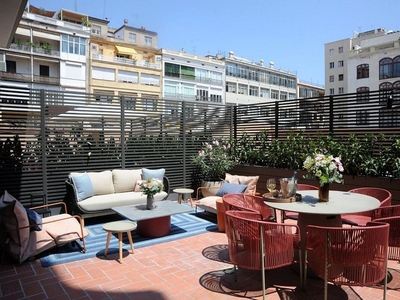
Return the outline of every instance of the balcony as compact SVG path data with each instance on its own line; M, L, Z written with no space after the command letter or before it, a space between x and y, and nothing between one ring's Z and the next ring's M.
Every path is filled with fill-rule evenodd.
M212 84L221 86L223 85L223 81L221 80L210 78L203 77L197 76L193 76L176 73L169 72L165 72L165 76L168 77L173 78L177 78L190 81L197 82Z
M0 71L0 78L3 80L22 82L31 82L45 84L56 85L60 85L60 81L59 77L52 77L36 75L17 73L6 72L2 71L1 73Z
M30 53L43 55L60 58L60 53L59 51L55 51L45 47L36 47L29 45L25 45L11 44L9 49L11 50L15 50L19 52L27 53L32 54Z
M107 56L99 54L92 54L92 59L94 60L98 60L108 62L112 62L120 64L128 65L153 69L161 69L161 64L159 63L152 63L143 61L139 61L131 59L126 58L122 58L114 56Z

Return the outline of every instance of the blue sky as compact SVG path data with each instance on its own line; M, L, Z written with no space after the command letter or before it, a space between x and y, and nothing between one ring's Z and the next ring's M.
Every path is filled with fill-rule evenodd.
M354 31L362 32L382 27L388 30L400 30L400 21L398 14L400 7L400 0L334 0L250 0L244 1L236 0L149 0L145 1L121 0L29 0L29 4L52 11L57 11L62 8L87 14L99 18L109 18L109 25L117 28L123 25L124 19L129 19L129 26L138 27L144 26L149 30L158 32L159 48L166 48L172 50L183 50L188 53L202 55L222 53L227 56L230 50L236 55L257 63L262 59L266 65L272 60L275 64L275 68L294 73L303 81L320 84L324 84L324 47L325 43L352 37Z

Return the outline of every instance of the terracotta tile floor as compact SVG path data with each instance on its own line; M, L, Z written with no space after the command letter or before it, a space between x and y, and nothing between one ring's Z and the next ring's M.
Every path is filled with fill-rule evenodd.
M227 261L227 239L224 233L216 232L209 232L204 234L145 248L136 249L134 254L128 254L129 246L125 245L123 263L117 262L118 254L110 255L106 259L98 257L44 268L37 259L20 265L8 264L0 265L0 299L153 299L157 300L176 299L234 299L240 297L250 299L262 299L261 272L239 270L236 283L230 269L232 265ZM306 292L296 289L300 279L290 266L266 272L267 299L323 299L323 281L318 279L308 279ZM382 299L382 286L377 286L372 288L329 286L329 299ZM400 299L400 265L391 260L389 266L392 277L387 295L387 300Z

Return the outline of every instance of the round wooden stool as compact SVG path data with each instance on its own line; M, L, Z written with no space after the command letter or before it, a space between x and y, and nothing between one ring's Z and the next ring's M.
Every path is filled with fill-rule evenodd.
M105 250L104 253L105 258L107 255L108 250L111 237L112 233L118 233L119 247L119 262L122 263L122 235L125 231L127 233L128 239L131 247L132 253L133 255L134 251L134 247L131 234L131 231L136 229L137 225L136 223L129 221L116 221L112 222L106 223L102 226L104 231L108 232Z

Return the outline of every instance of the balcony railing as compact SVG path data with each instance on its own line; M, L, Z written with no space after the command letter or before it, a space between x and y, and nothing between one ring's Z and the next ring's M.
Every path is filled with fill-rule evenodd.
M55 85L59 85L60 81L59 77L52 77L36 75L17 73L6 72L2 71L1 73L0 71L0 78L3 80L8 80L22 82L31 82L38 83Z
M34 47L29 45L25 45L11 44L10 47L11 50L15 50L26 53L30 53L41 54L54 57L60 57L60 53L61 52L52 50L41 48L43 47Z
M139 61L131 59L126 58L122 58L114 56L107 56L99 54L92 54L92 59L97 60L103 61L112 62L134 66L143 67L151 69L161 69L161 64L159 63L152 63L143 61Z
M221 80L211 78L207 78L198 76L192 76L188 75L180 74L169 72L165 72L165 76L167 77L176 78L198 82L207 83L217 85L223 86L223 81Z

